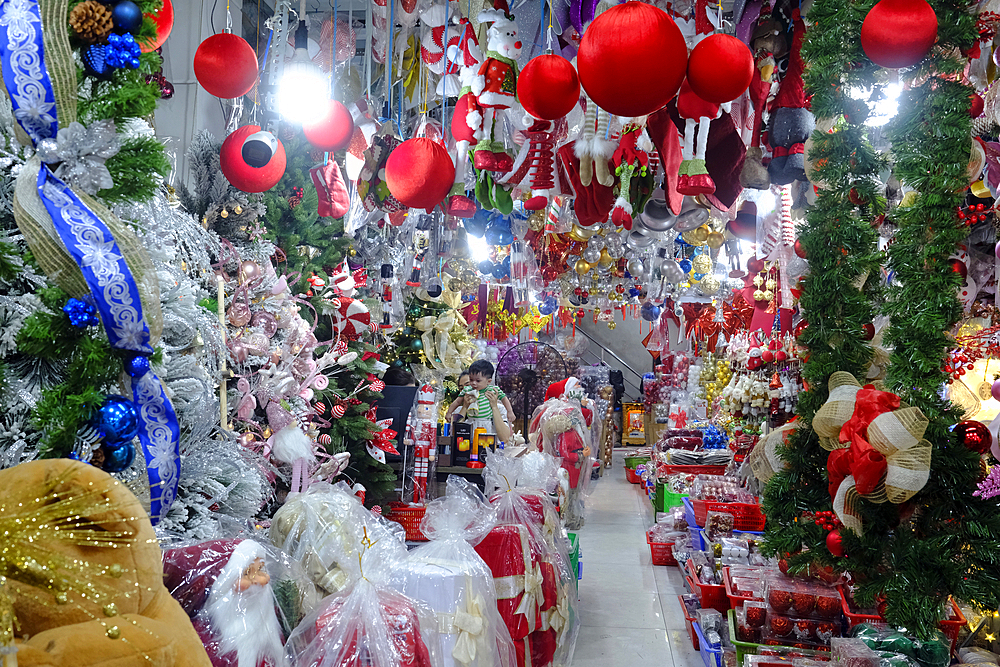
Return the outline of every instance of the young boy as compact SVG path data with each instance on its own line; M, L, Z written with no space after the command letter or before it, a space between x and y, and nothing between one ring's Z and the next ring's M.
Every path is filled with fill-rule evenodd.
M509 420L514 413L509 400L501 389L492 383L494 368L489 361L479 360L472 363L469 369L469 384L462 391L457 399L449 406L445 417L450 421L453 414L457 413L463 417L476 420L481 424L489 424L488 431L493 432L504 442L510 442L511 430L498 405L501 400Z

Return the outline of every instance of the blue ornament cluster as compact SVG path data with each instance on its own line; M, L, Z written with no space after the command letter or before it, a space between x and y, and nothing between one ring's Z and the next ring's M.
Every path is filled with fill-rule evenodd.
M105 64L112 68L125 68L138 69L140 65L139 58L141 54L141 49L131 34L127 33L123 35L114 34L108 35L105 53Z
M138 435L139 425L138 415L134 403L127 398L117 395L108 395L93 419L92 426L98 430L103 437L102 447L104 458L102 468L109 473L121 472L130 466L134 460L136 454L132 439Z
M703 449L725 449L728 445L729 439L725 432L719 429L713 424L709 424L701 429L703 433Z
M96 307L76 298L70 298L63 307L62 309L69 319L71 324L75 327L82 328L99 325L99 320L96 314Z

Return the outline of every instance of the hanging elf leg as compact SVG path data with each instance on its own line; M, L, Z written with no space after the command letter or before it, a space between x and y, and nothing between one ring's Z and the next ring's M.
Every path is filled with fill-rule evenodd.
M636 165L629 163L623 163L616 168L616 173L620 178L619 194L611 214L611 220L617 226L622 226L628 230L632 230L632 216L633 208L629 200L631 182L631 178L636 169Z

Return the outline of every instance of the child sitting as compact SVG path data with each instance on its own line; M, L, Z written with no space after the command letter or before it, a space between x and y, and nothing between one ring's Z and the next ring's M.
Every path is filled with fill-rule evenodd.
M472 363L469 369L469 385L463 389L458 398L449 406L446 417L450 422L453 414L476 421L498 436L504 442L509 441L511 431L503 412L509 416L514 414L509 400L503 391L492 382L494 369L489 361L479 360ZM504 411L499 410L499 404L502 400Z

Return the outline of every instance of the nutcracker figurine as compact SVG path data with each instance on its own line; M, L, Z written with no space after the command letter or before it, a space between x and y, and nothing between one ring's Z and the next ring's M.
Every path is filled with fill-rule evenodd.
M436 459L437 431L437 404L435 390L429 385L423 385L418 392L418 401L413 423L414 457L414 474L412 503L417 504L424 504L428 498L428 480L434 473L433 464Z

